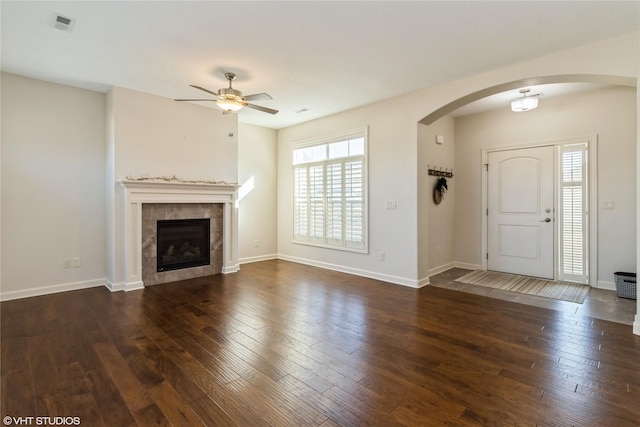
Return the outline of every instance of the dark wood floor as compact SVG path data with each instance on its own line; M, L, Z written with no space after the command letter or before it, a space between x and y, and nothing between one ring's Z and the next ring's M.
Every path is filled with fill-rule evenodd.
M418 290L282 261L270 261L243 265L241 272L150 287L142 291L111 293L99 288L1 303L2 417L55 416L80 417L83 426L171 425L176 426L278 426L449 425L472 426L504 425L543 426L638 426L640 422L640 337L632 334L631 326L434 287Z

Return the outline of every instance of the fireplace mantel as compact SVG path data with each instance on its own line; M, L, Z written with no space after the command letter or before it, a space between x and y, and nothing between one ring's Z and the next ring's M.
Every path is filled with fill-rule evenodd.
M231 184L215 184L172 182L132 181L120 181L120 185L124 188L124 243L125 277L124 290L127 291L145 288L142 279L142 203L219 203L224 205L223 216L223 257L222 274L237 272L239 268L238 257L237 210L235 206L236 192L239 186Z

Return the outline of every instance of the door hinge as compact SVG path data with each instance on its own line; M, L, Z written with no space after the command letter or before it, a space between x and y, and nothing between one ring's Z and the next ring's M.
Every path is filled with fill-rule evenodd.
M484 165L486 169L487 172L489 169L489 164L487 163L488 164L484 164Z
M487 261L489 258L489 254L487 251L486 256Z

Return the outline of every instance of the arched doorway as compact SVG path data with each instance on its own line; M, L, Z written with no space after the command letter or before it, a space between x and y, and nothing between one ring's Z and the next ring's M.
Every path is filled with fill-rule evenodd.
M429 128L439 120L462 106L491 95L505 91L517 89L531 85L578 82L588 82L636 88L636 79L623 77L595 75L564 75L562 76L551 76L517 80L481 89L451 101L421 119L419 123ZM630 185L636 187L637 178L634 176L629 179L620 182L619 185ZM614 196L605 191L600 194L600 200L606 201ZM452 166L455 170L456 179L463 171L458 163ZM609 147L605 144L602 148L605 157L612 156ZM420 164L420 170L424 170L428 167L429 159ZM628 161L635 162L633 153L627 153ZM635 144L638 139L636 131L634 136L628 141ZM636 329L635 333L639 333L637 317L634 325ZM605 271L605 276L601 280L608 280L609 273ZM460 182L454 180L454 186L459 186ZM605 210L605 215L611 212ZM637 116L633 122L637 123ZM636 189L631 189L633 194ZM634 170L638 169L634 164ZM478 159L481 153L478 152Z

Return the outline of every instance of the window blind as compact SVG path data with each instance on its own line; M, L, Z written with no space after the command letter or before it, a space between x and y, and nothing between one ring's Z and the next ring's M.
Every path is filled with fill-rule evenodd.
M294 169L294 241L359 251L366 251L367 232L365 140L364 135L360 134L343 140L335 139L329 142L294 148L293 159Z
M586 173L587 155L587 148L586 144L562 146L561 166L560 217L560 279L584 283L588 283L587 270L587 189Z

